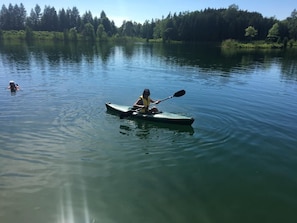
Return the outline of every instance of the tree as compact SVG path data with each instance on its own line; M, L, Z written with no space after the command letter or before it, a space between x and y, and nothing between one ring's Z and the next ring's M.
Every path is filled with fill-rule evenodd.
M20 6L17 5L17 3L14 7L13 11L15 19L14 29L19 30L24 30L25 26L26 16L26 11L24 6L21 2Z
M43 14L41 18L41 29L44 31L57 31L58 29L58 18L57 13L54 7L46 6L45 7Z
M271 27L273 28L269 29L267 37L267 39L272 41L275 42L276 42L279 37L279 25L280 24L276 23Z
M146 20L144 24L143 24L141 28L142 28L141 31L141 36L142 38L146 38L148 40L153 38L153 32L155 25L154 21L152 19L152 21L150 24L148 20Z
M70 28L69 25L69 18L66 14L66 12L63 8L62 10L60 10L58 15L59 23L59 31L63 31Z
M99 24L97 29L97 33L96 33L98 38L99 38L100 41L106 39L107 37L107 35L104 28L103 24Z
M27 17L26 25L34 30L38 31L39 30L40 30L41 13L41 9L39 5L37 3L35 7L33 11L33 9L31 9L30 15L31 16Z
M84 13L82 17L82 21L84 25L88 23L93 24L93 17L91 12L89 11L88 11Z
M4 4L0 12L0 29L7 30L24 30L25 26L26 16L26 11L22 3L19 7L16 3L16 5L9 4L8 9Z
M163 41L165 41L176 40L177 38L176 29L177 31L177 29L174 24L173 18L170 13L165 20L164 26L163 29L163 36L162 34Z
M239 6L235 4L231 4L228 8L228 10L233 10L238 11L239 10Z
M105 31L108 35L109 36L111 36L115 34L116 33L115 31L115 27L114 23L110 22L110 21L107 17L104 11L102 11L100 15L100 22L103 26Z
M287 20L288 20L288 26L290 37L291 38L297 40L297 12L295 8L291 14L291 18L290 16Z
M69 39L72 41L77 41L78 37L77 36L77 32L76 28L71 28L69 32Z
M165 24L165 22L164 22L165 20L156 20L155 26L154 29L153 37L156 39L162 38L163 36Z
M135 32L134 27L132 21L124 21L124 22L122 26L122 32L123 36L131 36L129 37L135 36Z
M253 26L249 26L249 27L245 29L245 36L251 39L253 39L258 33L258 32Z
M42 16L41 11L41 7L37 4L36 4L34 9L36 14L37 20L40 20L41 18L41 14Z
M84 24L83 35L86 41L90 41L94 42L96 38L95 37L95 33L93 25L91 23L87 23L85 25Z
M0 12L0 29L5 30L9 30L10 26L9 27L10 22L9 20L10 16L9 12L6 6L4 5L3 4Z
M79 28L81 24L81 20L78 9L75 7L73 7L72 10L69 9L68 8L66 13L69 18L69 27L71 28L75 28L73 27Z

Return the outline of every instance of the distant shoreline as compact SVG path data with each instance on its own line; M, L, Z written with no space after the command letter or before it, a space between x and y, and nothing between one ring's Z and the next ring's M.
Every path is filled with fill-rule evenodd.
M265 41L255 41L243 42L231 39L221 41L221 47L227 49L236 49L234 48L241 49L276 49L293 48L297 48L297 41L291 40L287 42L281 42L281 43ZM32 31L32 36L29 42L40 41L46 41L69 42L78 42L85 41L82 35L78 34L77 39L73 40L69 39L65 40L63 32L36 31ZM129 42L141 42L160 43L165 42L161 39L150 39L148 40L143 38L135 37L108 37L103 41L98 39L93 42L118 42L122 43ZM2 38L0 39L0 43L6 41L27 41L26 36L26 31L22 30L18 31L13 30L11 31L2 31ZM166 41L166 43L184 43L184 41ZM199 43L199 41L196 42Z

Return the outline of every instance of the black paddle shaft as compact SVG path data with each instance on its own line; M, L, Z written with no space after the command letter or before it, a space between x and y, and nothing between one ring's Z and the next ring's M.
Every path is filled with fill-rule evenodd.
M186 91L185 93L185 90L182 90L175 92L175 94L164 99L160 100L160 102L170 99L174 97L180 97L184 95L185 95Z

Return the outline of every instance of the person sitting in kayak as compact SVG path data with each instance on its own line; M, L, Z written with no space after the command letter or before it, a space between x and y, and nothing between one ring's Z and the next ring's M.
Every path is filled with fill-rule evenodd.
M157 113L160 111L155 107L149 108L150 104L151 103L158 104L161 102L158 100L152 100L150 97L150 90L148 89L144 89L143 93L134 104L133 107L135 109L140 109L139 112L142 113Z
M9 88L11 92L17 92L15 91L19 90L19 88L18 84L16 84L13 80L9 82L8 90Z

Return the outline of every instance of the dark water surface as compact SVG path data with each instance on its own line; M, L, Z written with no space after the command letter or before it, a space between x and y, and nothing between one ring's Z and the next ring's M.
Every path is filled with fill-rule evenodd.
M206 45L183 45L135 44L123 46L105 45L90 46L51 44L39 44L31 45L6 43L0 49L0 222L62 223L85 222L123 223L142 222L199 222L203 223L232 222L297 222L297 136L297 53L293 51L252 51L230 52ZM161 110L178 113L194 117L195 121L191 127L182 127L122 119L106 112L104 103L132 104L146 87L150 88L153 99L165 98L184 88L187 92L183 97L171 99L158 105ZM12 78L22 87L20 91L13 95L5 88Z

